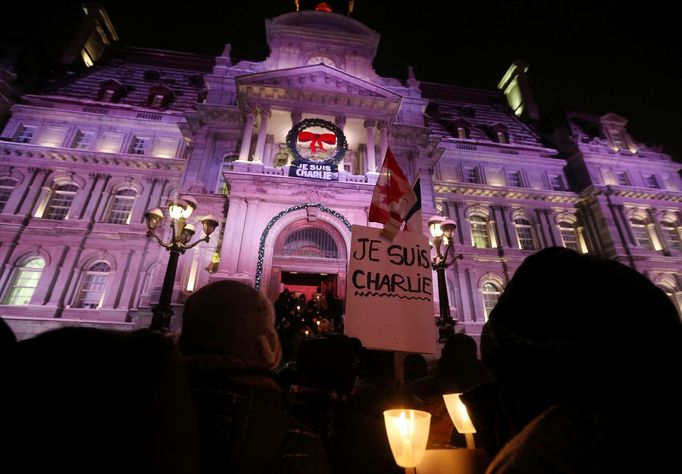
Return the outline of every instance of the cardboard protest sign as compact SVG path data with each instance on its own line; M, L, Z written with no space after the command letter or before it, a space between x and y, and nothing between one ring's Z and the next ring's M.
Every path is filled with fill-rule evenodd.
M347 276L347 296L344 334L360 339L366 348L425 353L435 353L436 334L434 320L432 272L428 239L422 234L410 232L399 232L392 242L380 236L381 229L353 225L351 251Z

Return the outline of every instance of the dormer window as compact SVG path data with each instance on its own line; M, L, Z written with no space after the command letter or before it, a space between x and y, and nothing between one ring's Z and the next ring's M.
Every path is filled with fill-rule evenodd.
M499 143L505 144L509 143L509 135L507 127L501 124L496 124L491 127L494 140Z
M173 91L169 88L163 85L157 85L150 88L147 102L147 106L154 108L166 108L170 103L173 97Z
M452 122L453 132L455 132L457 138L462 139L470 139L470 124L466 121L462 119L458 119Z
M125 91L125 86L118 81L113 79L109 79L104 81L100 83L100 87L97 98L98 101L107 102L118 102L123 95Z

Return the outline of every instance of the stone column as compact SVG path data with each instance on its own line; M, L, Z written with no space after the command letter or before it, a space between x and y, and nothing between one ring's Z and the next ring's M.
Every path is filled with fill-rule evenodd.
M621 204L614 204L614 208L615 208L618 219L620 220L627 235L629 240L628 244L635 246L639 246L633 234L631 225L629 220L625 214L624 206Z
M508 247L515 247L512 245L511 236L514 235L513 230L511 227L509 216L508 217L509 211L509 206L501 205L498 208L501 216L502 222L499 224L503 226L505 238Z
M40 205L50 191L50 189L46 186L51 170L43 169L36 170L35 179L33 179L25 196L22 204L18 213L28 215L32 217L37 205Z
M3 210L3 214L16 214L19 210L20 206L24 203L24 197L30 190L31 185L35 180L39 169L33 168L29 168L23 172L24 178L22 182L16 185L9 198ZM16 178L16 173L12 173L11 177Z
M563 240L554 219L551 211L545 208L543 211L548 228L550 236L555 246L563 246ZM576 240L577 238L577 229L573 231L576 233Z
M538 241L540 248L546 248L551 246L551 242L547 239L542 220L541 211L543 210L539 209L535 209L535 213L536 217L534 220L535 231Z
M239 197L229 197L230 202L220 253L220 260L218 273L226 275L236 273L237 269L238 253L239 255L242 237L244 230L247 206L246 199Z
M295 110L291 112L292 127L302 121L302 112L298 110Z
M265 142L266 138L268 121L271 116L271 109L268 107L262 107L260 110L261 121L260 123L254 157L254 162L263 162L264 150Z
M367 172L373 173L377 173L377 166L375 152L375 148L374 137L375 131L376 121L371 119L364 120L364 126L367 131L367 145L366 162Z
M252 108L246 111L246 118L243 136L238 161L242 161L245 162L249 160L249 153L251 144L251 140L255 118L255 112Z
M377 161L377 169L381 169L388 147L388 121L382 121L378 123L378 127L380 131L380 154L376 161Z
M647 211L649 223L647 225L652 243L655 249L657 242L658 246L664 253L669 254L670 248L665 235L663 233L659 221L656 216L656 208L648 208Z

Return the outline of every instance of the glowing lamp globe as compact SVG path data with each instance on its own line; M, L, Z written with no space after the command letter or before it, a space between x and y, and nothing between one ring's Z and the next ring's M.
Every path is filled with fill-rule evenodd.
M392 452L397 465L406 468L416 467L421 461L425 451L428 439L430 427L431 414L424 411L402 409L384 410L384 418L387 434Z
M441 225L444 220L441 216L435 215L428 219L428 224L431 235L435 238L443 236L443 230Z

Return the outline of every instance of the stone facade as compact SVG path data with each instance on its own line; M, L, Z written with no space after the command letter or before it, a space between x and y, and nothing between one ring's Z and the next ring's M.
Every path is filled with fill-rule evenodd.
M132 329L149 324L149 306L157 301L167 260L166 251L145 235L144 212L180 195L190 195L199 203L194 217L213 214L222 221L208 244L201 244L181 257L174 288L175 328L182 303L191 292L214 279L231 278L253 283L274 299L282 287L283 274L307 273L333 276L333 287L343 297L351 224L366 225L371 195L388 146L410 178L420 177L424 218L439 212L458 222L455 249L464 256L447 269L449 300L460 328L476 336L497 298L524 257L541 248L557 244L623 261L648 275L680 305L682 183L676 162L628 137L625 119L611 113L602 117L563 114L542 137L530 123L538 114L528 94L524 64L515 62L496 92L419 82L410 70L406 81L378 76L372 67L380 35L346 15L305 10L265 21L270 54L263 62L233 61L229 44L217 58L141 49L120 50L81 74L65 78L13 105L0 141L0 313L22 338L67 323ZM338 179L329 180L289 176L295 158L287 146L287 132L306 119L322 120L341 129L348 145L338 164Z

